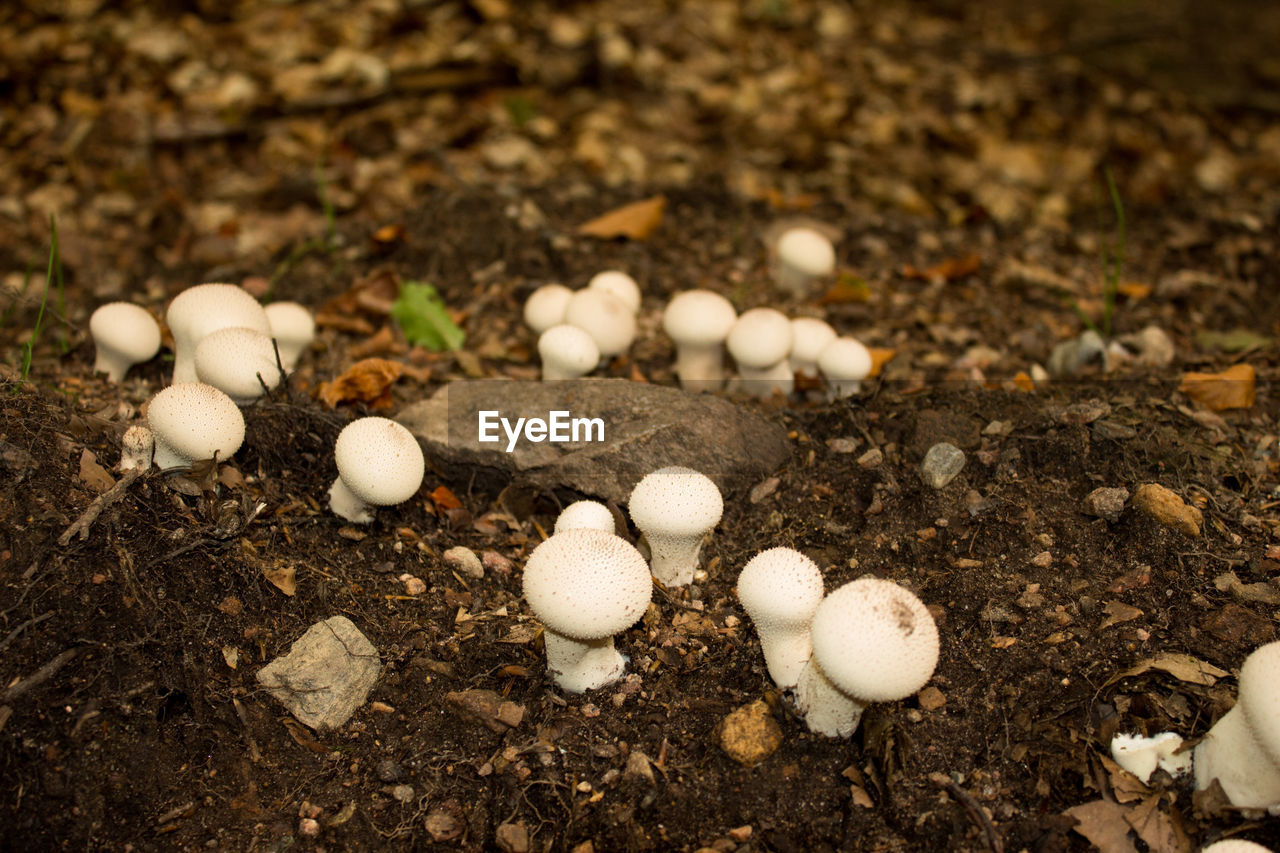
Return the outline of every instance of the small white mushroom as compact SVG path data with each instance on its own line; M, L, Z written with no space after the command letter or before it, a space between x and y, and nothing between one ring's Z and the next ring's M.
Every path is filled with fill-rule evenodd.
M146 470L151 467L154 449L154 437L152 432L146 425L136 424L127 429L122 436L121 445L121 458L118 466L119 470L124 471L135 469Z
M1150 737L1128 734L1116 734L1109 745L1112 759L1146 785L1157 768L1163 769L1172 776L1182 775L1191 769L1192 755L1190 751L1176 753L1183 742L1182 736L1172 732L1163 732Z
M778 687L785 690L794 687L812 652L810 624L823 598L823 577L817 565L804 554L786 547L776 547L758 553L744 567L738 578L737 593L743 607L756 627L770 676Z
M628 498L628 511L632 520L643 533L651 552L652 575L667 587L691 584L697 566L701 544L719 522L723 513L723 500L717 485L703 473L685 467L671 466L653 471L640 480Z
M527 298L523 311L523 318L525 323L535 334L540 335L553 326L565 323L565 315L569 301L573 294L571 289L561 284L551 283L539 287Z
M265 391L275 388L281 380L280 367L277 363L272 339L266 334L245 327L227 327L208 334L200 341L195 350L194 361L198 380L222 390L239 405L247 405L258 399Z
M174 340L174 384L198 381L194 363L195 348L205 336L221 328L234 327L245 327L269 336L271 332L270 322L264 309L248 292L234 285L222 283L211 283L193 286L180 293L171 303L166 313L167 322Z
M870 374L873 364L870 352L865 345L851 337L839 337L829 342L821 351L818 357L818 367L828 383L828 397L833 400L843 399L861 391L861 381Z
M1200 853L1272 853L1272 849L1255 842L1244 839L1232 838L1218 841L1202 848Z
M203 383L189 382L163 388L148 403L147 417L154 440L154 464L161 470L190 466L197 461L215 458L224 462L240 448L245 435L245 423L238 406L222 391Z
M641 292L637 283L631 276L624 272L616 270L608 270L596 274L589 281L586 287L609 293L616 297L626 305L634 314L638 314L641 306Z
M595 341L603 359L608 359L626 352L636 335L636 318L628 306L614 295L597 289L584 289L573 293L567 305L563 322L580 328L588 332Z
M558 532L537 546L528 558L523 577L523 594L535 616L543 623L548 669L555 682L566 691L579 693L611 683L621 677L626 663L614 646L614 635L633 625L647 609L652 593L652 581L644 559L630 543L612 533L588 528L575 528Z
M930 679L939 658L939 640L935 622L923 603L912 592L890 581L867 576L840 587L825 598L819 606L811 626L813 654L800 676L796 693L796 705L812 732L832 737L849 737L856 729L864 709L869 703L895 701L915 693Z
M554 532L559 533L569 529L587 528L600 530L612 533L616 532L616 523L612 512L603 504L595 501L583 500L572 503L562 510L555 523Z
M1193 762L1197 790L1204 790L1216 778L1232 804L1240 808L1269 810L1272 815L1280 815L1280 640L1259 647L1243 662L1238 681L1238 697L1236 705L1215 723L1195 749Z
M105 373L112 382L121 382L131 365L148 361L156 355L161 345L161 333L159 325L153 316L142 307L126 302L112 302L101 306L91 314L89 328L97 350L93 371Z
M335 443L334 457L339 475L329 490L330 508L339 517L357 523L369 523L374 519L370 507L394 505L409 499L419 490L425 473L425 461L421 447L411 432L399 423L383 417L363 417L350 422L340 433Z
M837 338L837 332L827 323L820 319L805 317L791 319L793 335L793 343L789 359L789 365L793 374L804 374L815 379L818 375L818 358L823 349Z
M542 365L542 380L547 381L576 379L588 375L600 362L600 351L593 337L586 330L567 324L559 324L548 329L539 336L538 350Z
M789 394L794 386L794 377L787 359L793 344L792 326L787 317L776 309L756 308L744 312L734 324L727 337L727 348L737 364L742 389L764 400L776 393Z
M278 343L281 363L287 373L292 372L301 354L315 338L316 328L314 317L306 307L296 302L288 301L279 301L268 304L264 309L269 321L272 336Z
M797 294L803 294L811 280L828 275L835 269L835 252L831 240L814 228L804 227L794 227L783 232L778 238L775 248L775 278L780 287Z
M719 391L724 381L723 353L724 343L737 319L737 312L727 298L713 291L697 289L679 293L668 303L663 315L663 329L676 345L676 358L675 371L683 388L687 390Z

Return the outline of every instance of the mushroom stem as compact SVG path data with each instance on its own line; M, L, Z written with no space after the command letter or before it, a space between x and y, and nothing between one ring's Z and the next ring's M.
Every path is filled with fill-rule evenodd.
M786 358L770 366L762 368L753 368L739 364L738 368L741 390L763 400L771 398L776 391L785 396L789 395L794 388L794 375Z
M692 583L704 534L700 532L696 536L644 535L651 554L650 566L653 576L665 586L686 586Z
M830 737L849 738L856 729L866 706L842 692L826 677L815 659L811 657L800 674L796 690L796 705L799 712L805 719L810 731Z
M568 692L580 693L606 685L620 678L625 669L625 660L615 648L612 634L598 639L578 640L555 632L544 627L544 641L549 671L558 685Z
M723 345L717 342L705 345L695 344L678 344L675 370L683 389L693 391L717 391L722 386L724 378L723 355Z
M1276 808L1280 801L1280 769L1260 746L1241 705L1237 704L1217 722L1201 742L1195 747L1193 762L1197 790L1204 790L1216 777L1232 805L1243 808Z
M366 524L373 521L373 515L370 509L370 505L354 494L341 477L337 477L329 490L330 506L333 512L340 517L355 523Z

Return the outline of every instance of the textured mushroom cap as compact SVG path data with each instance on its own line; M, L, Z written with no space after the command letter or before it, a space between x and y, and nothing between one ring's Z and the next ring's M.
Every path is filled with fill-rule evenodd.
M271 327L265 310L249 293L234 285L223 283L210 283L189 287L173 299L167 311L166 319L174 339L175 353L174 382L194 381L195 375L193 359L195 347L207 335L219 329L229 327L246 327L270 336Z
M204 383L182 383L164 388L151 399L147 411L147 419L158 445L163 445L187 460L217 459L226 460L240 448L245 435L245 423L239 408L230 397L218 389ZM157 462L161 455L157 446Z
M910 591L890 581L868 577L849 583L829 594L818 607L811 628L815 659L824 674L838 689L862 703L895 701L916 692L929 680L938 662L939 642L936 624L923 603Z
M826 378L837 380L860 380L869 375L872 367L872 359L869 351L862 343L851 337L839 337L829 342L821 351L817 360L819 369Z
M524 323L536 333L540 335L551 327L565 322L565 313L573 291L561 284L553 283L540 286L531 294L524 305L523 314Z
M814 229L806 227L798 227L787 230L778 238L776 249L779 261L790 268L809 276L819 276L831 273L835 266L835 254L833 245L827 237Z
M712 291L698 289L681 292L674 296L668 304L663 315L663 329L676 344L706 345L723 343L737 319L737 313L732 304L726 297Z
M633 545L612 533L588 528L575 528L556 533L536 547L527 560L523 580L523 594L537 618L551 631L577 640L592 640L610 637L634 624L646 610L652 594L652 580L648 564Z
M1219 841L1202 848L1200 853L1272 853L1271 849L1252 841L1234 838Z
M227 327L215 331L202 338L196 347L194 356L196 373L200 381L217 388L239 402L251 401L263 394L263 383L269 389L277 387L280 380L280 371L271 337L255 330L243 327Z
M786 547L775 547L758 553L742 569L737 582L737 594L749 617L763 630L782 629L807 625L812 619L823 598L823 578L819 567L804 554Z
M1259 647L1247 657L1242 667L1238 683L1238 703L1255 738L1273 765L1280 766L1280 640Z
M629 347L636 334L636 317L626 304L612 294L596 289L584 289L574 293L567 304L564 322L581 328L588 332L596 342L602 357L608 358L622 353Z
M628 511L635 524L648 535L656 533L672 536L691 536L703 534L714 528L723 514L723 499L717 486L709 477L695 470L678 466L672 466L655 470L642 478L632 491L628 499Z
M572 503L561 512L555 523L554 532L559 533L570 529L589 528L613 533L617 530L614 516L607 506L595 501L583 500Z
M595 368L600 360L600 351L592 335L579 327L567 324L560 324L551 327L541 334L538 341L538 352L544 366L544 374L549 366L553 373L577 376L585 375Z
M793 367L797 364L808 365L816 364L820 354L825 347L837 338L837 334L832 326L820 319L805 317L791 319L793 335L793 343L790 355Z
M727 338L727 349L740 366L752 369L763 369L779 363L786 358L792 347L793 335L791 323L784 314L772 308L755 308L744 312L733 325Z
M316 327L313 315L307 308L299 303L290 301L277 301L269 304L264 308L271 330L270 334L280 342L283 351L286 347L298 352L311 343L315 336Z
M104 304L94 311L90 319L89 328L100 355L104 349L114 353L128 360L129 365L148 361L156 355L161 345L161 331L158 323L150 313L138 305L121 301Z
M340 433L335 443L334 456L339 475L349 490L367 504L383 506L400 503L411 497L421 485L425 471L425 462L421 447L408 429L392 420L380 417L364 417L352 421Z
M641 305L641 291L636 281L627 273L617 270L608 270L596 274L589 281L586 287L609 293L613 295L624 303L634 314L639 312Z

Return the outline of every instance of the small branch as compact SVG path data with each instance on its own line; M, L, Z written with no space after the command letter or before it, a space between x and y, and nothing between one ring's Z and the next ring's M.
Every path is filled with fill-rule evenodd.
M989 847L993 853L1004 853L1003 843L990 819L980 805L975 801L973 797L961 788L947 775L940 773L931 773L929 779L943 788L964 807L971 817L983 830Z
M8 703L18 698L51 678L78 653L79 648L71 648L61 653L41 667L30 676L13 684L5 690L0 692L0 703Z
M0 651L2 651L24 630L52 617L55 614L51 611L28 620L19 625L10 632L0 643Z
M120 480L110 489L96 498L78 519L63 532L57 541L60 546L66 546L78 532L81 541L87 538L91 526L105 508L121 500L129 488L143 473L141 468L134 468L127 471Z

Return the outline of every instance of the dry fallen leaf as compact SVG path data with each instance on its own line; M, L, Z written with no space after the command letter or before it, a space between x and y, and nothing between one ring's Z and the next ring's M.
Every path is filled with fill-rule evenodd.
M1130 809L1119 804L1102 799L1076 806L1066 810L1065 814L1075 819L1079 823L1073 829L1093 844L1102 853L1138 853L1129 836L1130 826L1125 818Z
M1157 808L1164 795L1153 795L1130 809L1125 819L1152 853L1190 853L1192 847L1191 842L1177 821L1169 814Z
M1144 615L1143 611L1135 607L1116 601L1109 601L1103 606L1106 616L1099 628L1104 629L1120 623L1136 619Z
M1119 282L1116 289L1118 293L1131 301L1136 302L1148 296L1152 293L1153 287L1149 284L1131 281Z
M622 206L579 226L578 231L580 235L609 239L624 237L636 240L646 240L661 223L666 204L666 198L661 195Z
M82 451L80 460L79 475L82 482L91 490L98 493L104 492L115 486L115 479L97 461L94 453L87 448Z
M868 348L872 362L872 366L868 376L873 377L878 376L885 365L896 357L897 353L897 349L873 348Z
M1204 686L1212 686L1219 678L1230 674L1226 671L1187 654L1166 652L1144 660L1130 668L1114 675L1108 679L1104 686L1108 686L1123 678L1140 675L1152 670L1163 671L1186 683Z
M331 382L320 384L319 395L325 404L334 409L342 403L364 402L374 409L391 408L392 402L390 387L403 372L403 365L398 362L377 358L368 358L356 363L343 374Z
M431 492L429 496L437 512L446 512L449 510L462 508L462 504L450 489L442 485Z
M1251 407L1255 402L1256 372L1250 364L1238 364L1216 374L1189 372L1184 374L1178 390L1196 402L1214 411Z
M908 278L914 278L933 281L937 280L948 281L958 279L977 272L981 264L981 257L976 253L970 253L960 257L948 259L925 269L920 269L909 264L902 267L902 275Z
M263 569L263 573L267 580L287 596L293 597L296 593L297 586L296 579L296 569L292 567L284 567L275 569Z

